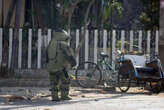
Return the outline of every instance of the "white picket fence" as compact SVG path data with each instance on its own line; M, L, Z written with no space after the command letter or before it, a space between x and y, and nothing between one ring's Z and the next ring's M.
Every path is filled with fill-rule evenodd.
M103 36L101 39L103 43L102 47L102 51L103 51L108 54L111 54L106 50L109 48L112 50L112 64L114 67L115 54L116 48L116 44L118 40L117 37L120 36L119 40L121 41L120 51L125 49L125 44L127 37L126 30L119 30L120 34L118 36L117 30L114 30L110 31L104 30L103 35ZM150 54L152 46L151 48L152 41L151 43L152 33L151 35L152 31L145 31L140 30L136 31L130 30L129 33L129 41L128 39L129 45L129 51L133 51L134 49L134 45L135 41L133 40L137 38L137 42L138 50L136 51L142 52L143 50L143 39L146 39L146 53L149 54ZM42 65L42 47L46 47L50 41L51 39L52 34L52 30L50 29L47 30L47 34L43 34L42 31L42 29L38 29L37 32L37 40L36 44L37 50L36 50L37 55L36 57L37 61L37 65L35 69L39 69L43 68ZM28 43L27 48L28 46L27 63L27 67L28 69L32 68L32 47L33 49L32 45L33 33L32 29L28 29ZM93 47L92 58L95 63L97 63L98 56L100 47L99 48L98 43L100 39L98 39L98 30L92 30L94 39L92 39L93 45ZM18 67L16 68L22 69L22 58L24 57L22 53L22 47L23 43L24 43L22 39L23 35L23 29L19 29L19 37L18 56ZM90 37L89 30L86 30L85 39L85 41L84 52L82 53L84 57L84 61L88 61L89 60L90 48ZM13 29L9 29L9 40L8 59L8 68L12 67L11 66L12 55ZM3 43L3 33L4 33L2 28L0 28L0 67L2 62L2 58L3 52L2 54ZM154 49L156 53L158 53L159 37L159 31L157 30L155 31L154 32L154 37L155 41L153 40L155 43ZM77 48L79 44L80 40L80 31L81 30L77 29L75 31L74 29L75 47L76 48ZM77 64L81 63L80 62L80 54L76 56ZM109 38L111 39L112 37L112 48L109 47L110 42L109 43ZM73 31L69 31L70 34ZM145 33L147 34L143 35L144 31ZM138 34L133 34L136 33Z

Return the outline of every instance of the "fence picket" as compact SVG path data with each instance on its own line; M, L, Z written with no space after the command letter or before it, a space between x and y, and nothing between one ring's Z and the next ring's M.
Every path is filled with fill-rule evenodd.
M12 45L13 37L13 29L11 27L9 30L9 51L8 64L8 68L12 67L11 66L11 62L12 52L12 47L13 43Z
M29 29L28 34L28 68L31 68L32 56L32 29Z
M104 30L103 39L103 51L106 55L107 51L107 30Z
M51 29L48 29L48 35L47 40L48 38L48 45L51 40L52 34L51 35L52 31Z
M132 30L130 32L130 52L134 51L133 50L133 36L134 38L133 34L134 34Z
M115 51L116 37L116 31L114 29L112 32L112 67L115 68Z
M21 69L22 67L22 29L19 29L19 44L18 57L18 68Z
M40 69L41 67L41 52L42 38L42 30L40 28L38 31L38 50L37 63L37 68Z
M98 34L98 30L95 30L94 33L94 63L97 63L97 40Z
M79 42L79 29L77 29L76 32L76 50L78 48ZM79 52L76 57L77 67L79 64Z
M72 30L68 29L68 35L71 36L71 31ZM70 46L70 42L68 42L69 47Z
M2 59L2 49L3 49L2 45L3 41L2 43L3 39L3 30L4 29L0 28L0 65L1 67Z
M45 43L45 45L48 45L51 39L52 34L52 30L48 28L48 32L45 39L43 39L42 33L42 29L38 29L38 38L37 45L38 43L37 52L37 69L39 69L42 67L41 63L42 57L42 51L43 43ZM29 29L28 32L28 61L27 68L32 68L32 41L33 37L32 33L32 29ZM22 53L23 44L22 40L23 34L23 30L21 29L19 29L19 38L18 57L18 68L21 69L22 67L22 58L24 57ZM94 44L93 51L94 51L93 55L91 59L93 58L94 63L97 63L98 52L99 52L100 47L98 47L98 30L94 30ZM90 59L89 54L90 56L89 49L90 51L89 46L90 46L89 41L89 30L86 30L85 36L84 55L84 59L85 61L89 61ZM112 53L112 65L114 69L115 67L115 60L116 42L116 37L117 35L116 30L112 30L110 33L111 36L112 34L112 49L111 47ZM8 68L12 67L11 66L12 50L13 34L13 30L11 27L9 30L9 50L7 50L8 52ZM151 33L150 29L147 33L146 38L147 38L146 45L145 49L147 54L150 54L151 50ZM3 46L3 30L4 29L0 28L0 65L1 67L2 60L3 50L2 52ZM140 30L138 32L138 51L141 52L143 51L142 46L143 32L144 31ZM107 52L107 36L108 31L104 29L103 34L103 50L106 54ZM159 30L155 31L155 51L158 55L159 52ZM121 30L121 51L124 51L125 49L125 30ZM134 38L134 31L131 30L130 33L130 46L129 50L132 51L133 51ZM76 31L76 47L77 49L80 42L80 31L78 28ZM77 56L76 55L77 66L78 66L80 62L80 59L79 52ZM89 65L85 65L85 68L89 67L87 66ZM69 34L71 33L69 29ZM44 42L41 41L45 40L44 41Z
M151 31L147 31L147 54L150 54L150 43Z
M138 50L140 54L142 51L142 31L140 29L139 34L138 46Z
M155 38L156 36L155 46L155 50L156 54L159 54L159 31L156 31L156 35Z
M88 30L86 30L85 39L85 61L88 61L88 55L89 53L88 54L89 48L89 40L88 36L89 38L89 34ZM88 65L85 65L85 69L89 68L88 67Z
M125 43L125 31L123 29L121 32L121 51L124 51Z

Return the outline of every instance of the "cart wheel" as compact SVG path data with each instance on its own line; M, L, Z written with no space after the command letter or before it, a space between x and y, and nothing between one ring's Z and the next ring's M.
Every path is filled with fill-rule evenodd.
M161 88L162 86L162 82L160 81L156 82L150 82L150 90L154 93L159 93L160 92L162 88Z
M128 65L121 65L119 69L118 76L118 86L122 93L123 92L127 92L129 89L131 85L131 72L129 68L128 69Z

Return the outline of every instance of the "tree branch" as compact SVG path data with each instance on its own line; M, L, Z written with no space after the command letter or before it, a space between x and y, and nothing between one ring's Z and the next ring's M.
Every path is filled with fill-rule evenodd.
M92 0L89 4L87 10L86 15L85 13L84 24L84 31L82 31L82 36L83 38L79 44L77 49L75 51L75 55L78 55L79 52L81 47L82 47L83 44L85 40L84 35L85 37L87 26L88 26L88 22L87 24L89 14L91 7L95 1L96 0Z
M74 3L70 0L71 7L69 12L68 21L68 29L66 30L70 29L71 25L71 22L72 16L77 5L77 4L81 2L83 0L78 0Z

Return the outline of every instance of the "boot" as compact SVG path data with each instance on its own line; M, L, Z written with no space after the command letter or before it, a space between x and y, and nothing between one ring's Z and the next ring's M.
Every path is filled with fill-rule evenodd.
M54 92L52 91L51 95L52 93L52 101L60 101L58 94L58 92Z
M59 97L53 97L52 95L52 100L50 101L57 101L55 102L60 101Z
M71 100L72 98L68 96L69 92L67 91L62 91L61 94L61 100Z
M61 97L61 100L72 100L72 98L68 96L64 96L66 97Z

